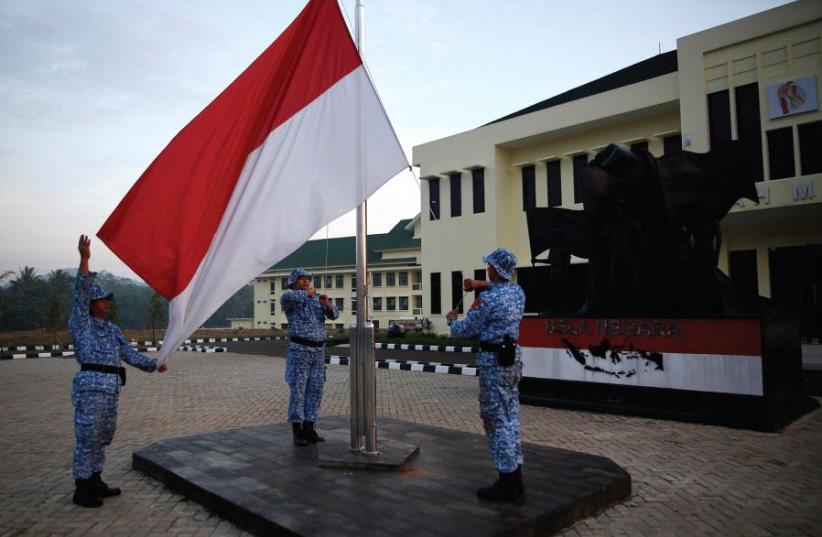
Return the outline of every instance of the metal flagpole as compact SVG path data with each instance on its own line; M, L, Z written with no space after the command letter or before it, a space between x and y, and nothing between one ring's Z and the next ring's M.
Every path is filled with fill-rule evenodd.
M351 363L350 367L351 411L351 437L350 450L372 455L378 455L376 421L376 398L374 353L374 325L368 319L368 294L366 237L367 233L367 202L363 201L357 208L356 219L356 273L357 285L356 294L357 300L356 323L351 326ZM364 167L366 146L364 142L365 128L364 111L360 106L360 116L361 120L357 135L360 139L358 161L360 181L358 187L361 195L365 200L365 171ZM364 38L364 0L357 0L355 20L356 45L361 57L363 56Z

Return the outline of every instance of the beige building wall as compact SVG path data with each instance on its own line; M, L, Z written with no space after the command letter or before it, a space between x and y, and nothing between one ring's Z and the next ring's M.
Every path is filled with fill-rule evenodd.
M422 300L421 271L418 266L401 265L390 267L375 267L368 273L372 283L369 287L369 317L378 323L380 329L387 328L389 320L411 320L422 315ZM282 329L288 322L279 301L282 294L282 278L288 279L289 271L267 271L254 280L254 310L253 327L265 329ZM352 282L355 277L355 267L329 267L327 276L331 278L333 286L329 289L324 282L317 288L317 280L326 276L325 267L306 268L314 274L314 286L319 294L328 294L330 299L336 303L341 300L343 305L338 319L326 322L330 331L347 329L357 319L352 305L356 298L356 292ZM381 310L377 311L373 307L373 297L381 297ZM379 273L382 281L379 287L373 285L374 273ZM337 276L342 276L343 287L336 287ZM395 309L388 310L389 298L394 300ZM393 274L393 284L389 285L390 279L389 274ZM401 273L405 274L405 281L401 277Z
M759 183L760 205L741 201L723 222L724 242L719 266L727 271L729 252L741 249L756 249L760 295L770 295L769 248L822 243L822 174L801 175L797 125L822 119L820 110L774 120L767 118L767 85L809 75L817 76L817 99L822 88L822 46L822 1L804 0L678 39L678 71L471 130L414 147L412 159L424 180L440 179L440 220L433 220L425 213L430 203L428 185L423 181L421 205L422 277L427 290L423 296L424 315L431 319L437 332L447 332L444 315L451 307L451 271L461 271L465 277L472 277L474 269L482 268L481 257L499 245L509 246L519 258L519 267L531 266L522 196L522 167L534 165L536 173L536 206L547 206L546 162L561 161L562 207L581 209L573 200L573 157L582 153L590 157L613 141L627 146L645 139L652 154L661 155L663 137L681 133L684 149L702 153L710 149L707 94L758 81L765 181ZM766 131L787 126L793 128L797 177L770 180ZM470 169L481 166L485 171L485 213L471 213L472 190ZM461 173L462 216L451 218L449 174ZM432 314L429 284L432 272L441 274L441 313ZM734 92L730 91L732 138L738 138Z
M819 101L822 84L822 1L799 1L679 39L678 53L683 135L692 142L688 150L705 151L710 149L707 94L729 89L732 138L739 139L734 88L753 83L758 83L763 157L763 181L757 184L760 201L758 205L746 200L740 201L723 223L724 242L719 267L728 273L728 253L737 250L756 250L758 289L762 296L771 297L771 279L768 250L779 247L822 244L822 174L802 174L800 162L798 125L822 120L822 111L818 110L775 119L769 117L767 94L768 86L800 77L815 76ZM771 180L767 131L786 127L792 128L796 176Z
M676 75L671 74L504 121L415 147L412 161L420 167L420 176L427 180L440 179L440 220L422 217L422 255L423 279L428 289L432 272L441 274L442 313L432 314L430 291L423 294L424 315L432 321L435 332L446 333L447 329L444 316L451 307L451 272L461 270L463 277L473 277L474 270L486 268L480 258L502 244L509 248L518 256L518 267L531 266L526 222L522 199L522 167L532 165L536 168L536 206L547 206L546 162L560 160L562 191L562 207L580 209L582 205L574 202L573 157L584 153L590 158L611 142L634 143L647 140L651 153L662 154L662 138L679 132ZM485 168L485 213L472 214L471 168ZM462 216L450 217L450 200L449 175L462 171ZM429 190L423 183L421 207L430 207ZM466 308L472 300L466 297Z

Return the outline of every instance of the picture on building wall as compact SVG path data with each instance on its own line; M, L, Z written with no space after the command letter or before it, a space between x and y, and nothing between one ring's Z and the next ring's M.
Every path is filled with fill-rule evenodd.
M804 112L813 111L818 108L816 76L807 76L770 85L767 87L768 94L769 118L774 119Z

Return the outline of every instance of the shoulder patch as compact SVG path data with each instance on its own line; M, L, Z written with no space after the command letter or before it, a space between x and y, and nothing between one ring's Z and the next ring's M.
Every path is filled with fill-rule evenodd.
M479 308L481 303L481 296L480 296L472 303L471 308L475 310Z

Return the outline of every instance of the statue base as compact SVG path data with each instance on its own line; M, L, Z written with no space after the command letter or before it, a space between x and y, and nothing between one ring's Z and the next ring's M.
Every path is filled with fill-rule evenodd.
M820 404L805 394L802 375L801 348L796 315L774 313L764 317L735 318L613 317L598 318L546 316L525 318L521 326L520 343L523 349L523 379L520 385L521 402L564 408L574 408L714 424L768 431L778 430Z

